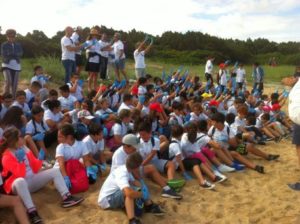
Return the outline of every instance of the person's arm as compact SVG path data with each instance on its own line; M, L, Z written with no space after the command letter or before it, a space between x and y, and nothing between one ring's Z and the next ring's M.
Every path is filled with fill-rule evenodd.
M57 128L57 123L50 119L49 119L45 121L48 126L50 129L51 130L56 130Z
M78 83L76 79L75 85L74 83L71 87L71 85L69 85L70 89L70 93L75 93L77 88Z
M66 46L65 46L68 51L75 51L73 52L80 50L82 46L83 45L75 46L68 45Z
M116 144L121 145L122 143L122 136L120 135L114 135L114 139Z
M58 162L62 176L65 177L63 176L67 176L66 169L65 168L65 164L64 157L62 156L60 156L56 158Z
M150 154L145 158L147 159L144 159L143 163L142 161L142 166L144 166L148 164L153 158L157 153L157 151L156 150L152 150Z

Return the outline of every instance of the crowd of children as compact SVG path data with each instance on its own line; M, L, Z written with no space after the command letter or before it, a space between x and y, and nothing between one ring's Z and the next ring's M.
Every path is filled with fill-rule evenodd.
M160 206L152 201L145 178L149 178L161 188L161 196L178 200L184 197L179 193L185 182L195 178L201 189L214 189L218 183L228 180L226 173L240 171L249 168L261 174L266 172L265 167L252 161L246 154L250 153L269 161L276 160L280 156L259 149L258 145L265 145L267 141L279 141L290 134L291 122L281 109L288 95L286 91L281 93L275 92L270 95L263 94L261 86L255 85L253 91L247 91L245 85L245 72L242 65L238 65L230 72L227 63L221 63L217 78L217 86L213 85L212 60L206 70L207 86L202 84L199 77L189 75L187 71L183 72L182 67L168 75L164 72L162 77L153 77L148 74L133 83L122 81L115 81L109 85L102 85L85 95L83 83L78 74L73 74L69 83L59 87L59 91L49 88L49 79L43 75L43 69L40 65L34 68L34 76L28 89L17 91L15 100L11 94L3 94L0 115L1 161L1 182L3 193L11 196L0 196L0 206L5 205L13 206L17 219L22 223L27 223L26 210L31 223L43 223L31 198L31 193L39 190L49 182L53 181L62 198L62 207L69 207L81 203L84 198L72 196L77 193L87 191L90 184L94 184L102 173L110 168L110 173L102 185L97 202L102 209L125 208L130 224L141 223L139 217L143 211L162 216L164 212ZM237 80L233 81L226 75L231 73L237 74ZM54 144L58 144L54 153L49 147Z

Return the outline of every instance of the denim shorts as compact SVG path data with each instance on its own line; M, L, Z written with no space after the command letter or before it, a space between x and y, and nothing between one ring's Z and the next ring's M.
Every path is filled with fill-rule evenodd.
M109 208L113 209L120 208L124 208L125 204L123 192L120 189L116 191L116 192L109 196L108 202L110 206Z
M292 143L296 145L296 146L300 146L300 125L294 124L293 128Z
M151 165L152 164L156 167L159 172L163 173L167 170L165 170L168 160L160 159L155 159L151 161Z
M115 68L119 70L124 70L125 68L125 58L123 59L121 59L117 61L115 61Z

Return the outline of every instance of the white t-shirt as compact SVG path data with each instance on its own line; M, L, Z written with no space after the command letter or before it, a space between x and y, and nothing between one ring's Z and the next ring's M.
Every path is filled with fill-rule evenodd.
M242 83L245 81L246 72L244 68L239 68L236 70L237 78L236 76L236 81Z
M47 109L44 114L44 118L43 118L46 123L47 120L51 120L57 123L60 122L63 117L63 114L61 112L54 114L51 110Z
M109 108L108 108L105 110L101 109L96 111L95 114L96 115L100 116L100 117L105 114L111 114L114 112Z
M120 190L122 191L125 187L130 187L130 182L135 180L131 174L130 174L125 165L123 165L112 171L106 179L102 186L99 194L98 201L99 206L103 209L106 209L110 207L109 202L109 196Z
M178 140L174 138L173 139L172 137L171 142L169 146L169 158L175 157L179 155L181 155L182 154L181 149L181 142ZM175 160L176 162L176 159L174 158L173 162Z
M47 82L45 76L41 74L42 75L36 75L31 78L31 83L35 82L36 81L40 83L43 88L44 86Z
M49 129L48 124L47 126L46 122L40 123L35 122L35 126L36 128L35 130L33 122L31 119L26 125L26 134L34 135L36 132L43 133L47 132Z
M234 113L232 114L237 115L237 110L235 106L233 105L228 108L228 113Z
M104 57L108 58L109 56L109 51L103 51L102 49L110 45L108 42L105 42L101 40L99 40L100 51L100 55L103 57Z
M150 111L149 107L145 106L144 105L141 111L141 115L144 116L148 115L150 112Z
M234 138L234 136L233 131L228 127L230 126L224 125L224 127L222 131L220 131L216 128L213 126L209 129L208 134L213 140L218 142L222 147L227 148L229 147L228 141L230 138ZM212 134L214 128L214 134ZM229 136L228 133L228 129L229 131Z
M66 47L68 46L75 47L75 45L72 40L71 38L64 36L61 40L62 57L61 59L64 60L70 60L75 61L75 52L73 51L68 51Z
M133 124L129 123L130 124L126 124L122 122L121 124L117 123L114 124L111 130L111 134L110 136L118 135L122 136L126 135L128 131L133 129Z
M97 155L102 152L104 151L104 141L103 139L97 142L96 142L92 139L90 135L86 136L83 140L83 142L86 146L89 152L92 156Z
M89 154L89 151L86 146L82 141L78 141L76 139L73 145L65 144L60 143L57 147L56 149L56 153L55 157L64 157L64 161L67 161L72 159L74 160L78 160L84 156ZM55 167L59 167L58 161L56 159Z
M74 105L77 101L77 99L73 96L71 94L66 98L62 96L61 96L57 99L60 101L61 105L61 109L64 110L69 110L69 111L74 109Z
M152 137L154 140L154 145L153 147L151 137L148 142L144 142L144 141L141 137L140 140L140 146L139 151L144 160L145 159L146 159L148 155L153 151L151 150L159 151L160 149L160 140L158 138L154 137ZM155 154L155 156L151 160L158 159L157 154Z
M145 95L147 92L147 90L145 86L139 85L138 90L138 95Z
M3 103L2 106L0 113L0 119L2 119L6 113L9 108L7 108Z
M33 98L35 98L35 94L30 91L29 89L25 89L24 91L26 94L26 102L29 103L29 101Z
M289 94L289 99L288 110L289 116L292 121L298 125L300 125L300 88L300 77L299 79L292 89Z
M31 111L27 103L24 103L23 105L19 103L16 101L12 104L12 106L16 106L22 109L24 113L24 114L31 113Z
M114 43L112 47L114 51L115 59L125 59L125 53L122 54L122 57L121 55L121 51L125 52L124 51L124 45L121 40L118 40L118 41Z
M126 160L129 155L125 152L123 146L120 146L114 153L112 159L111 169L110 173L111 172L117 168L121 166L126 164Z
M88 46L92 46L88 49L87 48L87 52L91 52L96 53L98 54L88 58L88 61L91 63L100 63L100 46L99 42L92 39L92 40L87 41L88 45Z
M72 40L75 45L80 44L80 37L78 33L77 32L73 32L72 36L71 37ZM77 53L75 54L81 55L82 51L81 50L79 50L75 52Z
M21 64L16 61L15 59L11 59L8 64L3 62L2 65L3 68L8 68L16 71L20 71L21 69Z
M140 51L140 52L136 49L134 52L135 68L144 68L146 67L145 60L145 53L144 51Z
M74 93L70 93L70 95L74 97L79 101L83 99L84 98L82 92L82 88L81 86L77 84L77 85L76 89ZM72 83L68 83L66 84L70 87L68 88L72 88L73 86L73 84Z
M227 82L226 71L221 69L219 71L219 78L220 80L219 81L220 85L227 86Z
M192 143L188 140L188 136L186 132L185 134L183 134L181 141L181 148L183 152L186 157L189 157L196 153L201 151L201 148L207 145L211 140L212 139L208 136L202 133L197 133L197 135L196 142Z
M127 105L123 102L122 102L117 112L119 114L122 109L125 109L130 110L134 108L132 105L127 106L129 105Z
M197 121L204 120L208 120L208 116L204 113L203 112L198 115L197 115L193 112L191 112L190 115L191 116L190 121Z
M239 127L244 128L245 128L246 124L246 119L242 119L237 116L235 117L235 121L232 125L232 128L235 128L237 132L238 133L242 132L241 131L240 132Z
M213 64L211 60L207 60L205 67L205 73L207 73L212 75L213 73Z
M183 126L184 122L184 120L182 116L179 116L174 113L171 113L170 115L169 124L172 125L177 124L181 126Z

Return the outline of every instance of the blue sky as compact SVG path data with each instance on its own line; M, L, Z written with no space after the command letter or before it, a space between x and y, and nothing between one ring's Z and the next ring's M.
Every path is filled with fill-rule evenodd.
M44 31L48 36L52 36L58 31L69 25L74 26L83 26L104 25L115 29L130 30L134 28L148 33L159 35L166 31L172 31L185 32L189 30L199 31L224 38L231 38L244 40L248 38L267 38L273 41L279 42L288 41L299 41L300 33L300 0L150 0L116 0L112 1L102 0L28 0L24 1L14 0L6 1L0 0L1 4L0 23L3 31L9 28L15 28L19 33L24 34L36 29ZM13 7L15 12L10 12Z

